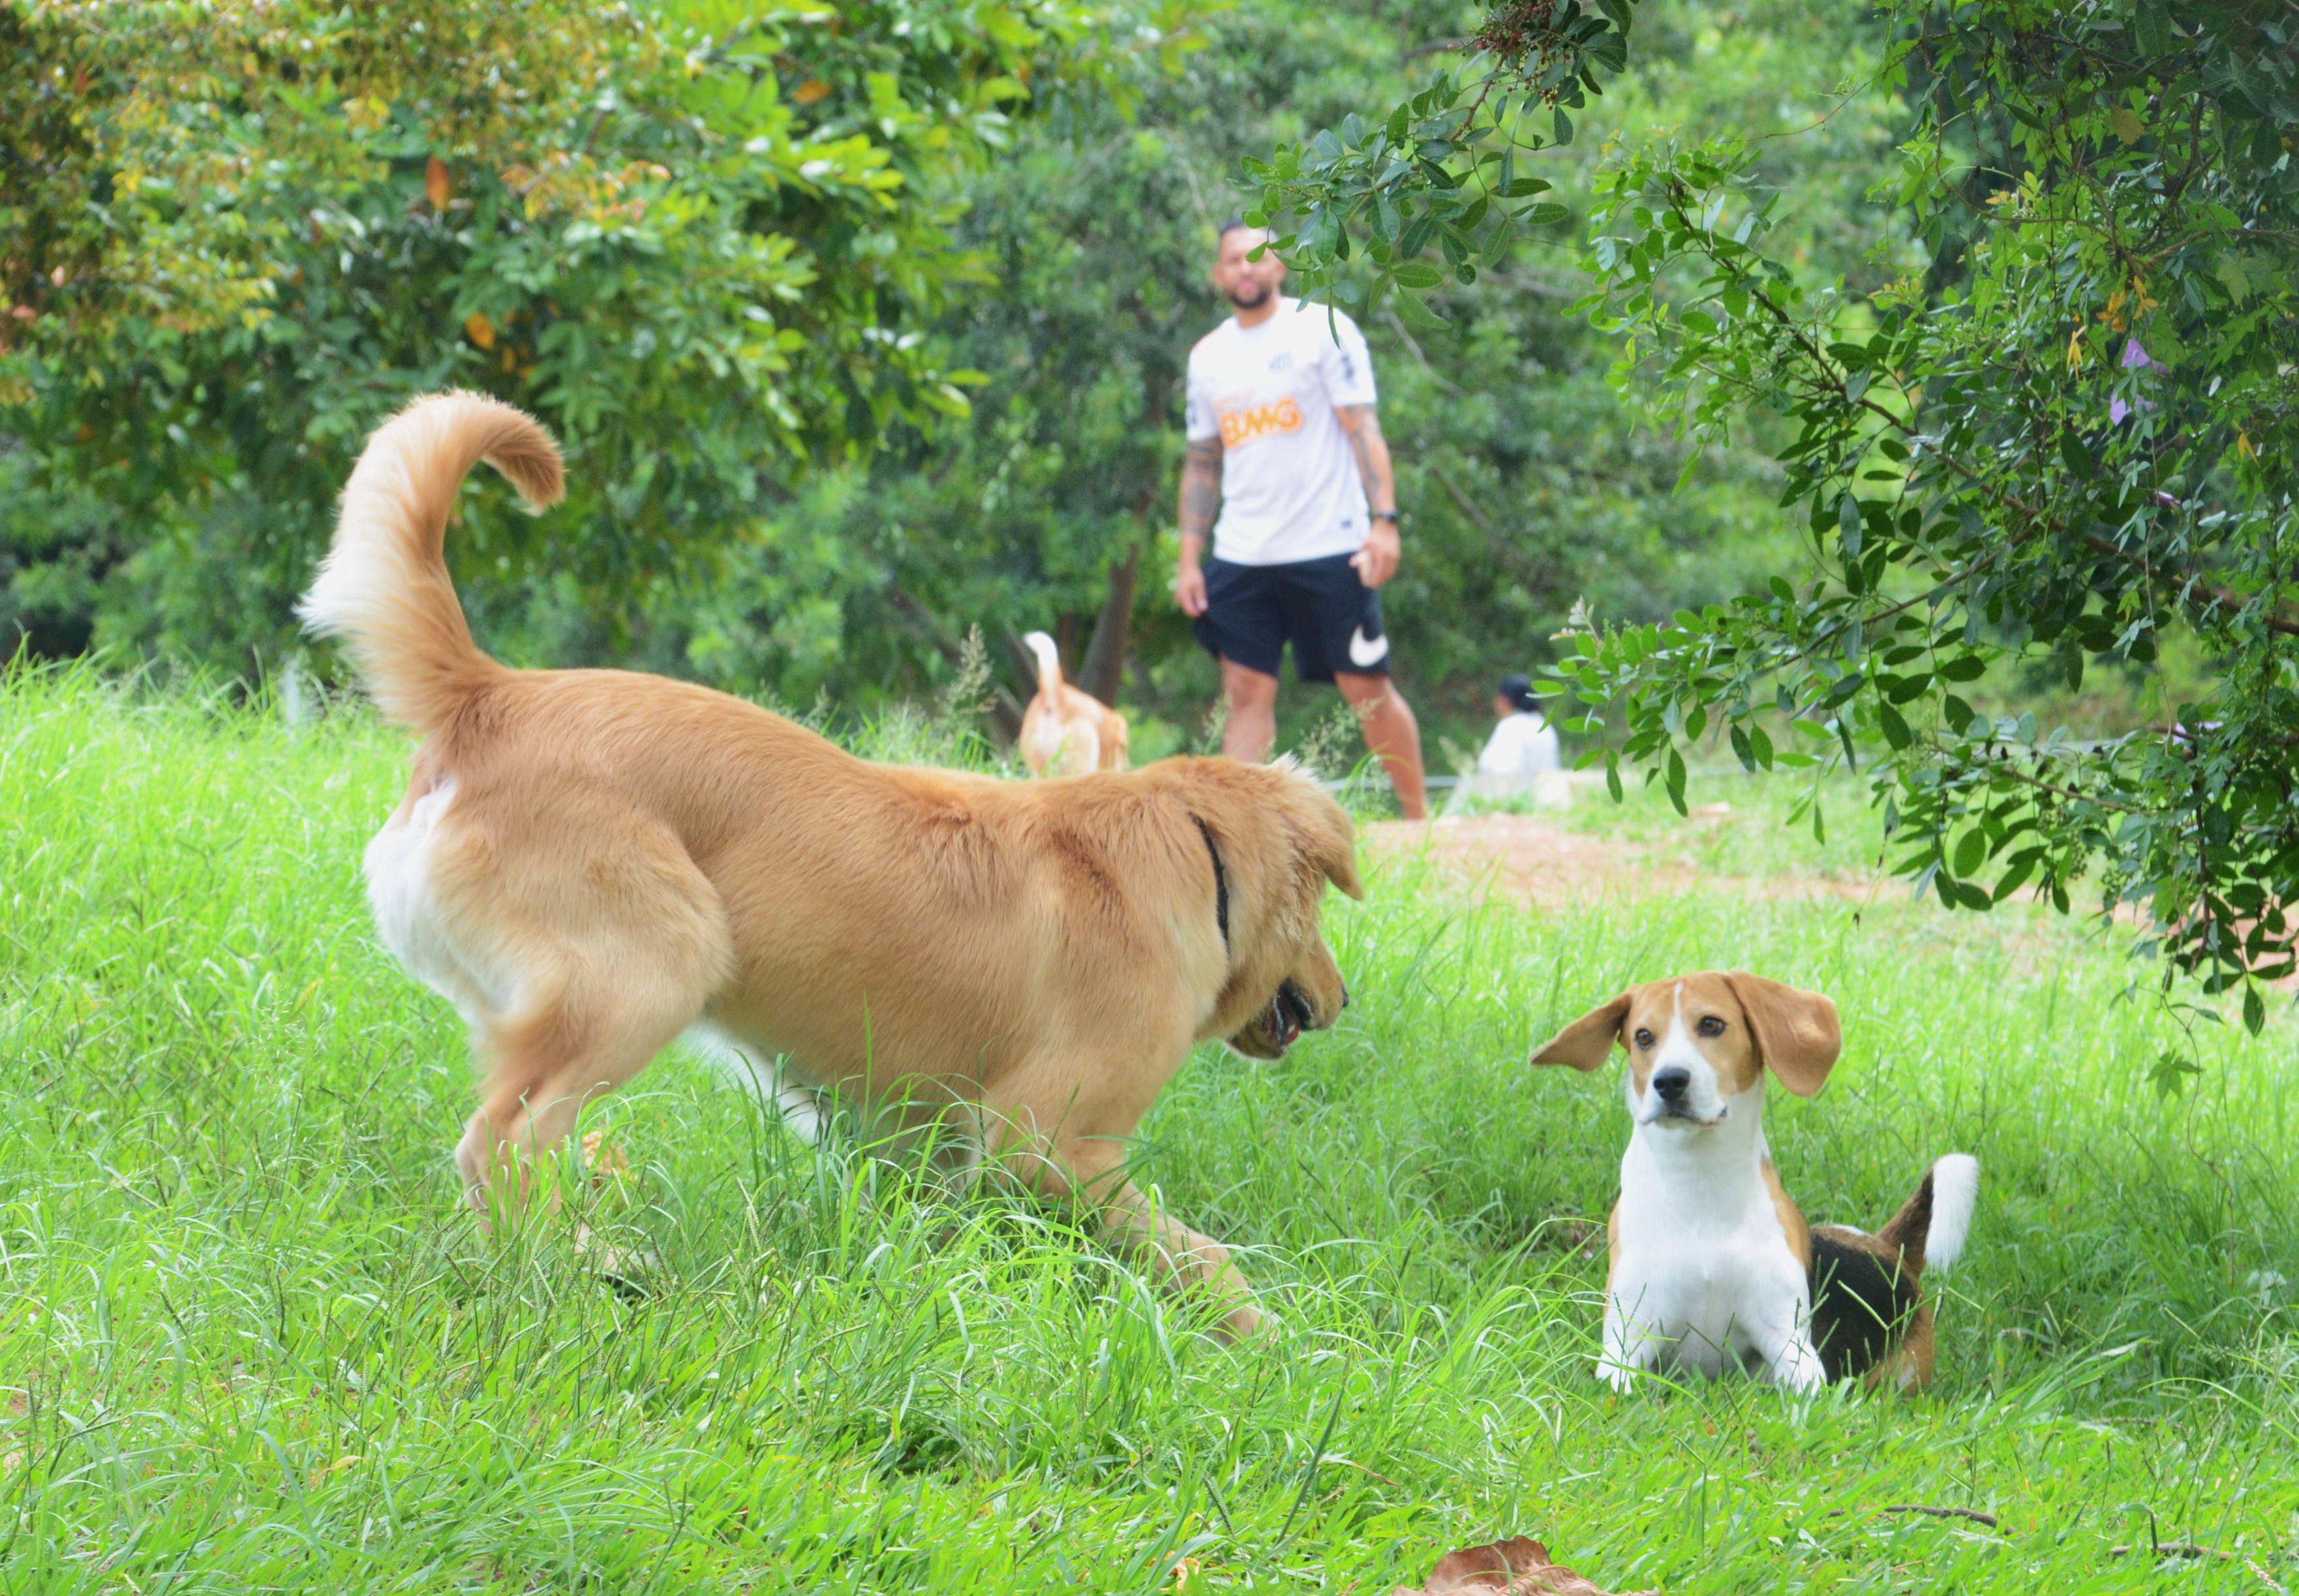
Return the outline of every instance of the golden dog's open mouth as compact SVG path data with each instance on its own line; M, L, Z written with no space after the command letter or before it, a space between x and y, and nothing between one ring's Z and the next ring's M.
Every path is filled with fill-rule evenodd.
M1290 1047L1303 1031L1315 1025L1315 1014L1307 999L1291 980L1282 984L1272 1002L1267 1022L1269 1032L1281 1052Z
M1315 1007L1307 996L1294 981L1285 980L1266 1007L1254 1013L1249 1021L1230 1038L1230 1046L1247 1055L1269 1061L1282 1057L1305 1030L1317 1029L1319 1022Z

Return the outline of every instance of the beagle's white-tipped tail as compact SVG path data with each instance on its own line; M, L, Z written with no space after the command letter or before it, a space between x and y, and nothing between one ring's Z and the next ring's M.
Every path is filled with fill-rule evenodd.
M1039 692L1051 700L1058 700L1064 682L1056 642L1050 635L1041 631L1033 631L1025 635L1023 641L1036 656L1039 665Z
M444 530L463 478L480 459L487 459L536 509L556 501L564 489L559 451L540 424L514 408L480 394L449 393L419 398L376 430L347 482L332 549L297 609L308 633L341 638L370 694L389 719L421 730L435 728L482 682L502 670L476 648L442 555Z
M1932 1202L1930 1227L1923 1244L1923 1260L1926 1269L1951 1267L1959 1258L1966 1244L1976 1207L1980 1170L1976 1157L1964 1154L1949 1154L1939 1158L1931 1168Z

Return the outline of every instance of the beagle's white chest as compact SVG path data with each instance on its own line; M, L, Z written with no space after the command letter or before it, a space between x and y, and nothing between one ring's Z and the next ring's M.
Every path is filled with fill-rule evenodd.
M1819 1363L1808 1340L1809 1286L1762 1175L1763 1141L1640 1128L1623 1158L1616 1256L1609 1291L1601 1374L1624 1390L1637 1371L1672 1368L1713 1377L1730 1367L1755 1368L1799 1390L1818 1383Z

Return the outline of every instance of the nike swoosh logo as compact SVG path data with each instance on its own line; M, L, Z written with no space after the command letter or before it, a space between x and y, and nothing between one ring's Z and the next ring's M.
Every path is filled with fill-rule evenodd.
M1360 625L1354 630L1349 646L1349 654L1353 664L1361 666L1369 666L1384 660L1389 651L1389 641L1385 636L1367 641Z

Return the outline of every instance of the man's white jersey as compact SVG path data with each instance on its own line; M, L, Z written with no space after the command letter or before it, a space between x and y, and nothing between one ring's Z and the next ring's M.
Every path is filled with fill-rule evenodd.
M1357 463L1334 409L1376 402L1374 382L1365 338L1349 316L1316 304L1281 297L1276 312L1256 327L1242 328L1232 316L1196 344L1188 361L1186 435L1193 442L1219 436L1223 444L1223 506L1214 533L1214 557L1240 565L1273 565L1356 552L1368 531L1368 507Z

